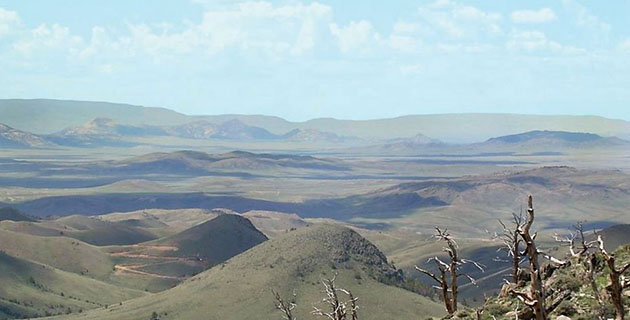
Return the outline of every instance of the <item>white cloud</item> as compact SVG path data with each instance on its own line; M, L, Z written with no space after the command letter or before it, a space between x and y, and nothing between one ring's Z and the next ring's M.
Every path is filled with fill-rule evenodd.
M476 7L448 0L439 0L428 5L419 8L418 13L421 18L438 33L444 33L450 37L463 38L468 36L491 35L503 34L499 23L502 19L502 15L499 13L484 11Z
M576 19L576 23L578 26L587 28L597 32L602 36L607 36L612 29L611 25L605 22L601 21L598 17L594 15L583 5L574 0L562 0L564 8L568 10L573 13Z
M18 56L21 64L27 66L38 66L49 65L53 58L47 56L56 55L56 61L66 61L71 64L106 73L125 69L121 64L175 62L185 64L189 61L203 61L204 57L225 53L276 60L284 59L290 56L305 54L317 50L317 46L325 41L330 42L333 38L328 27L332 20L332 9L328 6L315 2L306 4L296 3L280 6L276 6L268 2L245 2L206 9L198 22L185 20L178 23L138 24L130 21L124 29L112 29L105 26L93 26L90 35L86 37L79 36L63 25L55 24L42 24L32 29L21 28L14 33L18 36L7 44L8 51L2 54ZM6 26L19 25L19 17L17 13L0 9L0 37L8 30Z
M341 51L345 53L349 53L353 51L360 51L361 53L365 53L373 42L377 42L381 40L380 35L374 31L373 27L370 22L363 20L359 21L351 21L346 27L341 27L334 23L330 24L330 31L337 40L338 45Z
M506 45L507 49L518 51L525 51L532 52L536 51L541 52L548 52L570 54L584 52L584 50L576 47L565 45L549 39L544 32L537 30L530 30L526 31L514 31L509 35L509 39Z
M219 51L229 47L237 47L244 50L255 49L260 49L274 54L286 51L296 54L302 53L315 47L320 31L325 29L331 18L332 9L328 6L315 2L308 5L299 4L276 7L267 2L244 2L230 9L210 11L206 12L201 23L195 30L200 37L200 41L211 52Z
M521 10L513 11L510 16L512 21L515 23L531 23L536 24L549 22L557 19L555 12L549 8L543 8L539 10Z
M42 24L31 30L28 35L13 44L14 49L21 53L26 55L37 54L51 54L50 49L54 50L63 51L71 53L77 53L83 41L80 37L72 35L67 27L56 24L49 26L46 24Z
M620 51L624 53L630 53L630 38L625 38L618 43L617 48Z
M0 38L11 33L18 26L20 22L20 18L16 11L10 11L0 7Z

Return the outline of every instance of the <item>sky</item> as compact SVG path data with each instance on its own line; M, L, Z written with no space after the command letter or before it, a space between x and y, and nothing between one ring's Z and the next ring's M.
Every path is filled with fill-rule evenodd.
M267 114L295 121L324 117L351 119L387 118L410 114L461 113L498 113L598 115L630 121L630 1L546 0L515 1L497 0L366 1L362 0L310 1L144 0L88 0L12 1L0 0L0 98L44 98L105 101L164 107L188 114Z

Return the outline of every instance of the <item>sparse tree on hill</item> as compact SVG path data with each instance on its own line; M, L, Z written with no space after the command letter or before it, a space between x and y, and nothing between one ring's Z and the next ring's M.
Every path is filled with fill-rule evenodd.
M522 212L518 214L512 212L512 222L509 227L499 219L499 223L502 227L501 233L496 233L491 237L495 240L500 240L502 244L498 251L506 251L512 265L511 272L511 282L515 284L519 282L519 275L521 271L520 265L524 259L521 249L522 240L519 234L519 227L524 223L524 219Z
M630 270L630 262L621 267L617 267L615 256L607 252L601 235L599 235L597 240L599 245L598 249L603 256L609 271L609 276L611 283L610 285L606 287L612 303L615 309L616 316L616 320L624 320L625 316L625 311L623 301L623 290L629 288L630 288L630 281L623 275Z
M584 221L579 221L573 226L574 230L567 236L563 238L557 235L554 236L555 240L563 243L567 243L569 247L571 257L576 259L577 261L581 262L583 257L586 255L589 250L596 247L597 241L587 241L584 232Z
M425 269L415 266L416 270L428 276L439 284L436 288L440 289L447 312L451 315L457 311L458 291L458 279L461 277L466 277L474 284L476 284L475 280L469 275L464 273L460 273L461 266L465 264L472 264L482 271L484 270L481 265L475 261L459 258L458 253L458 245L450 234L445 230L436 227L436 233L435 238L446 243L446 247L442 250L447 253L449 257L449 263L444 262L437 256L429 259L429 262L434 262L439 270L439 276Z
M589 280L597 306L599 319L604 319L605 305L599 291L597 283L595 279L596 266L597 256L593 253L587 256L589 250L597 248L597 240L593 241L587 241L584 232L584 221L579 221L573 226L574 230L569 235L562 238L557 235L554 236L556 241L568 244L571 257L578 263L580 263L584 265L586 269L585 277Z
M335 283L337 274L330 279L325 279L321 281L325 289L324 292L325 296L320 303L326 305L329 311L325 311L314 306L312 314L318 316L332 320L358 320L358 308L357 303L358 299L353 295L351 291L342 288L338 288ZM340 297L340 293L348 298L347 301Z
M546 320L547 316L545 308L545 293L542 281L542 277L538 257L540 253L538 250L534 241L536 234L532 236L531 229L535 217L533 205L533 198L530 194L528 198L528 207L527 211L528 215L526 222L518 227L518 232L525 243L526 247L525 253L529 260L530 284L529 293L513 291L525 304L532 308L536 320Z
M527 217L523 223L518 227L518 233L524 242L526 247L523 255L527 256L529 263L530 284L528 292L520 292L515 290L511 290L512 294L518 297L523 303L531 308L534 314L535 320L548 320L547 314L553 310L566 296L560 300L552 302L550 309L545 309L545 302L546 296L542 278L542 272L539 261L539 256L546 258L555 263L563 265L567 262L557 259L539 250L535 243L536 233L532 234L531 228L535 218L535 213L533 205L533 197L529 194L528 199Z
M275 301L275 305L276 309L277 309L283 313L283 319L290 320L294 320L296 319L293 315L292 313L296 305L295 303L286 301L281 297L279 293L272 290L272 294L274 295ZM293 295L295 298L296 294L294 290Z

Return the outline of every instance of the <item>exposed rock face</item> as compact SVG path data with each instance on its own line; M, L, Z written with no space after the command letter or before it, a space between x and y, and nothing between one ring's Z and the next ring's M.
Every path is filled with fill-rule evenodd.
M0 123L0 147L16 147L20 148L29 147L42 147L52 145L49 141L37 135L32 134L27 132L15 129L6 125Z

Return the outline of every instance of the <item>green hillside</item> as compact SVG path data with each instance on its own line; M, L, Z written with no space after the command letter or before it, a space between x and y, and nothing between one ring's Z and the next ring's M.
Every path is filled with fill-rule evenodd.
M64 226L64 234L70 237L98 246L135 244L156 239L159 237L148 231L141 225L135 225L131 223L112 222L90 217L76 215L58 219L56 222Z
M105 221L97 218L74 215L53 220L42 220L37 222L1 223L0 228L11 231L46 237L55 236L64 236L76 239L96 246L119 245L126 245L139 243L156 239L160 236L153 233L150 225L134 223L134 221L120 222ZM164 226L154 226L159 232Z
M256 229L252 223L247 219L235 214L225 214L174 235L151 242L149 244L162 245L170 245L179 248L173 254L180 257L196 257L206 261L209 265L213 266L230 258L246 250L267 240L267 238L263 233Z
M43 237L20 233L4 230L0 230L0 250L15 257L26 259L48 265L66 271L84 275L98 279L106 279L112 271L114 264L107 255L98 248L80 241L71 238L63 237Z
M265 242L226 262L188 280L179 286L155 295L127 302L121 305L73 316L69 319L149 319L154 311L162 319L279 319L280 315L274 310L271 288L287 296L295 290L297 307L295 311L298 319L309 319L313 304L321 300L321 279L338 273L338 284L352 291L359 299L361 319L422 319L443 314L441 305L424 297L399 288L386 285L375 279L388 278L395 282L399 273L387 263L384 255L374 246L355 232L343 227L332 225L318 225L299 229Z
M0 319L8 319L52 315L86 311L87 310L117 303L134 298L146 295L144 292L115 286L102 282L41 264L31 262L27 260L14 257L0 251L0 313Z

